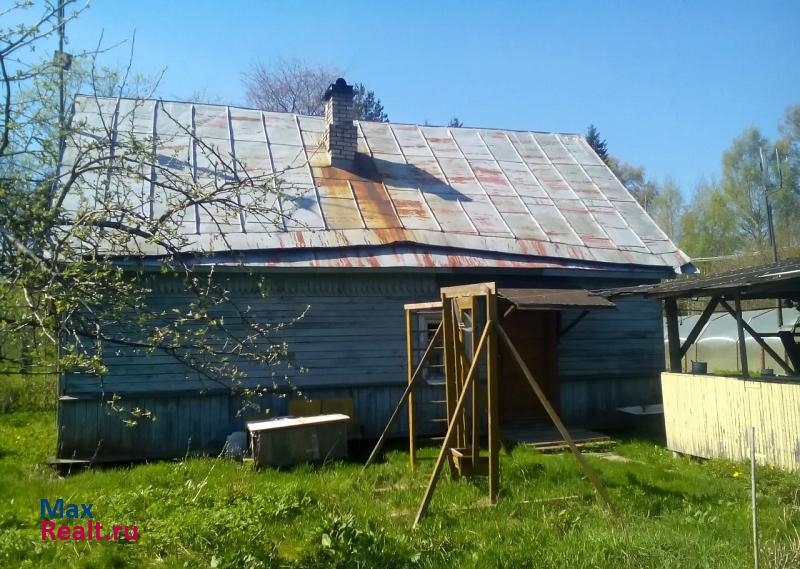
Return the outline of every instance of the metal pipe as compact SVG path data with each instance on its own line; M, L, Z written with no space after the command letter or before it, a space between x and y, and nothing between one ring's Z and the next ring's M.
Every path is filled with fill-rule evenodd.
M753 544L754 568L759 569L759 533L758 528L757 497L756 488L757 490L755 450L755 427L751 427L750 435L751 459L751 502L752 514Z

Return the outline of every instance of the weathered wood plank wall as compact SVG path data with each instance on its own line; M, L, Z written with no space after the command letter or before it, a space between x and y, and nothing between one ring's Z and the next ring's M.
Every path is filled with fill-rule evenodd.
M774 380L744 380L731 377L669 373L661 374L668 448L681 453L708 458L722 457L737 461L749 460L749 432L752 426L756 428L756 458L759 463L792 470L800 470L800 383Z
M287 384L294 385L310 398L352 397L366 436L379 436L406 383L404 303L437 299L440 286L497 279L491 275L415 274L317 274L269 276L269 296L264 300L257 295L254 279L244 274L231 276L231 289L237 302L250 306L263 322L284 322L310 307L304 318L276 334L275 341L286 341L295 367L248 366L248 385L270 386L276 382L283 392L265 397L258 404L276 415L286 413ZM220 387L165 354L146 355L129 348L109 347L105 359L110 372L102 378L72 373L63 378L62 393L69 397L60 403L60 456L124 455L181 456L188 449L218 451L227 434L241 427L240 402L219 391ZM589 315L564 337L559 352L561 411L566 421L598 426L614 421L617 406L659 401L658 376L663 360L663 340L658 302L626 299L617 311L598 311ZM606 279L600 271L592 277L516 277L505 281L504 286L521 286L607 288L632 282ZM105 403L115 393L122 397L120 405L151 410L158 418L152 425L143 420L135 427L127 427ZM167 310L187 301L178 284L165 279L156 285L152 306ZM440 413L434 406L421 411L420 424ZM398 435L407 431L405 413L397 428ZM562 326L566 325L576 314L564 314ZM227 314L226 323L232 324L233 314Z

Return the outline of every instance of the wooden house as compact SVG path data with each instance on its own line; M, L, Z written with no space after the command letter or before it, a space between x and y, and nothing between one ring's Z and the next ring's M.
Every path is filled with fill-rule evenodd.
M210 139L242 163L277 172L304 195L280 197L293 213L272 226L242 217L225 229L225 240L201 210L188 212L185 230L194 235L195 269L225 274L236 297L253 305L270 320L290 319L308 309L303 318L281 332L296 366L279 374L312 399L351 399L364 437L378 436L407 382L404 304L438 298L440 287L491 281L505 287L605 289L654 282L692 268L689 259L671 242L580 135L477 128L459 128L353 121L351 88L342 79L328 89L326 118L221 106L147 100L77 98L73 122L125 125L155 141L171 119L199 137ZM238 399L165 354L143 355L115 347L106 357L107 375L67 374L62 378L58 417L60 457L166 457L219 449L230 431L243 429ZM530 331L530 350L558 350L544 380L565 422L598 427L613 422L618 406L660 401L659 376L664 360L660 305L656 300L622 299L615 311L566 311ZM105 407L114 393L125 406L152 410L158 421L127 428ZM151 303L166 308L183 300L180 282L157 276ZM262 398L260 406L284 415L293 391L279 380L274 394ZM159 261L145 249L139 258L127 261L129 270L158 272ZM273 384L275 370L248 368L249 384ZM270 294L262 300L250 273L266 277ZM191 137L180 138L186 151L190 155Z

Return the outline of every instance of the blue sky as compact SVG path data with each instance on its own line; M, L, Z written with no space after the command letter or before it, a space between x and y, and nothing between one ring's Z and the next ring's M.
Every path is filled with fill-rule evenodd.
M167 68L159 93L164 98L185 99L200 91L225 104L244 103L241 75L253 62L295 57L340 68L349 82L363 82L380 97L392 121L442 124L455 114L468 126L583 133L590 122L598 126L612 153L631 163L644 165L653 178L674 177L687 197L701 177L719 175L722 152L745 127L758 126L772 138L786 106L800 103L800 2L541 2L396 2L236 1L99 0L67 30L72 50L95 44L102 29L107 43L129 39L136 30L134 68L151 73ZM126 61L129 46L119 48L109 60Z

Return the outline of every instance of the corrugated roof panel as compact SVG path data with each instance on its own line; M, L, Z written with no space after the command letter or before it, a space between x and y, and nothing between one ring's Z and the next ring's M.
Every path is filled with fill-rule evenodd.
M432 151L436 157L459 157L463 156L458 146L452 138L447 128L441 127L430 127L424 126L419 128Z
M626 227L621 228L604 226L604 230L612 241L614 243L619 247L624 247L628 248L633 247L640 247L644 253L647 250L644 244L635 234L630 228Z
M508 180L518 194L522 196L539 197L546 197L547 195L541 185L531 172L529 168L526 164L518 162L513 162L499 161L498 164Z
M287 229L321 229L325 227L319 205L313 189L300 189L292 196L288 196L281 199L281 208L285 217L285 222Z
M514 196L491 196L491 201L500 213L527 213L528 209L522 201L520 197Z
M230 107L230 116L234 139L237 146L241 142L266 142L262 117L261 112L247 109L241 109Z
M600 190L609 200L620 201L635 201L633 197L609 170L606 166L587 166L584 167L587 173Z
M226 107L203 105L195 105L195 112L194 116L195 132L197 137L204 140L209 138L220 139L230 142L230 132Z
M528 213L505 213L503 218L511 230L518 239L530 239L546 241L548 238L534 218Z
M193 105L169 102L165 102L158 105L157 118L157 133L164 136L171 135L193 133Z
M409 166L405 168L404 173L409 179L413 179L419 184L447 184L446 179L435 157L415 156L408 156L406 159Z
M533 139L531 133L513 132L509 132L508 135L516 151L525 162L532 165L543 164L549 164L550 162L541 148Z
M400 146L403 154L409 156L433 156L422 134L416 126L406 125L389 125Z
M492 155L484 142L480 136L478 131L474 129L455 128L450 130L451 136L457 144L464 157L468 159L491 159Z
M604 165L604 163L591 148L580 135L557 135L559 139L564 146L570 153L577 162L583 165Z
M475 160L468 161L476 177L487 194L491 196L516 196L517 193L506 178L500 166L493 160Z
M557 135L551 134L533 133L533 137L547 157L552 163L563 164L569 164L576 163L574 159L561 143Z
M246 173L253 177L263 176L271 173L272 169L271 164L267 150L267 144L263 141L249 141L241 140L236 142L235 148L235 152L237 163L237 170L242 170L241 175Z
M608 236L585 205L581 200L555 200L555 204L563 214L570 225L575 231L584 241L588 238L597 239L608 241Z
M567 244L580 245L582 242L557 208L553 205L530 204L529 202L528 206L535 219L547 236L549 240Z
M512 236L512 235L496 208L488 201L468 200L462 200L461 204L475 227L480 234L491 235L499 235Z
M616 207L623 216L633 230L644 240L665 241L670 242L665 233L658 227L636 201L631 202L617 202ZM653 251L657 253L662 253L665 251Z
M148 100L139 100L121 99L119 102L119 108L116 123L118 132L132 132L148 135L152 133L156 101Z
M431 214L427 205L418 189L398 188L387 183L387 190L395 206L397 213L401 220L403 227L407 229L416 229L439 230L439 226Z
M480 135L486 145L489 149L494 159L498 161L515 162L522 162L522 158L512 144L505 132L496 130L491 130L481 129Z
M485 195L485 192L473 173L472 169L466 159L462 158L439 158L439 164L450 185L454 189L459 193L469 196L476 195Z
M302 144L300 136L300 132L294 115L282 113L268 112L263 112L264 121L270 144L296 146L301 148Z
M365 137L367 145L373 153L384 154L392 154L397 155L402 154L392 131L387 123L362 122L359 125Z
M334 229L352 229L363 228L364 224L357 206L352 197L343 198L333 197L320 197L320 201L326 214L326 220L329 228Z
M578 197L568 184L562 178L559 172L553 165L548 164L546 165L530 165L530 169L541 185L549 197L553 199L578 199Z
M351 186L355 195L357 203L367 228L377 229L398 228L403 227L395 211L391 200L382 183L362 181L352 181Z
M465 233L476 233L475 229L467 217L459 202L456 194L445 194L427 191L425 187L421 187L424 197L442 230L446 232Z
M296 117L302 131L314 132L321 133L325 132L325 128L326 124L324 118L313 116L307 116L297 115Z

